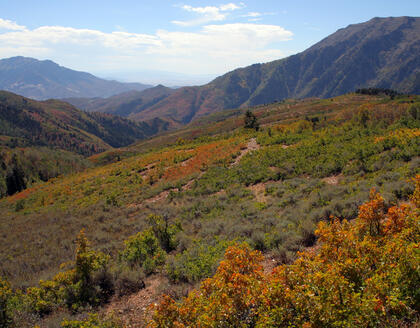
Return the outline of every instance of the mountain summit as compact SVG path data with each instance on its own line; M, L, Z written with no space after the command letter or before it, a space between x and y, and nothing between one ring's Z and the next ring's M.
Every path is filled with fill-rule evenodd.
M184 123L212 112L230 108L244 107L267 103L287 98L320 97L324 98L337 96L354 90L361 87L374 87L389 88L408 93L420 93L420 17L391 17L389 18L374 18L364 23L351 25L339 30L303 52L283 59L263 64L256 64L248 67L237 69L217 78L208 84L201 87L189 87L183 88L151 107L137 114L135 118L140 120L166 116Z
M10 91L31 98L41 100L51 98L82 97L106 97L132 90L141 91L151 86L138 83L123 83L102 79L85 72L81 72L62 67L50 60L45 60L41 61L33 58L23 57L18 56L0 60L0 89Z

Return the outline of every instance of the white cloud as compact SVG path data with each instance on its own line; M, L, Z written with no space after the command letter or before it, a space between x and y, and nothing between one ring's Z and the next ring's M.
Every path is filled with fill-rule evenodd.
M230 4L222 5L220 6L220 10L223 11L231 11L239 9L243 8L241 7L243 6L239 6L233 3L228 3Z
M162 42L163 46L149 48L150 53L158 55L177 66L181 65L200 73L206 73L215 72L222 73L240 66L250 65L256 62L264 62L281 58L285 55L280 49L270 49L269 44L290 40L293 34L280 26L243 23L237 23L235 24L213 25L204 26L199 33L158 31L157 35Z
M54 26L44 26L31 30L26 30L9 32L0 34L0 41L5 45L10 45L41 46L54 48L54 45L63 43L68 44L72 44L82 46L101 46L118 49L122 48L136 48L140 46L151 45L159 45L159 41L154 35L140 34L117 31L110 33L105 33L100 31L87 29L78 29L70 27Z
M204 25L199 32L180 32L160 30L153 34L144 34L116 31L109 33L91 29L78 29L70 27L54 26L43 26L33 29L9 30L0 34L0 57L7 57L21 55L53 60L61 64L75 69L96 72L103 72L150 69L183 72L189 74L220 74L239 66L243 66L258 62L264 62L281 58L285 55L281 50L272 48L273 44L291 39L294 34L280 26L245 23L234 23L236 24Z
M256 12L250 12L244 15L241 16L243 17L259 17L263 15L262 13Z
M232 3L227 4L223 5L216 7L218 6L193 7L189 5L185 5L180 7L186 11L194 13L199 15L199 17L195 19L186 21L181 21L175 20L171 23L181 26L189 26L200 25L216 21L222 21L226 19L229 11L232 11L240 9L245 5L242 3L239 5Z
M24 30L27 28L24 26L18 25L17 23L9 20L1 19L0 17L0 29L11 30Z

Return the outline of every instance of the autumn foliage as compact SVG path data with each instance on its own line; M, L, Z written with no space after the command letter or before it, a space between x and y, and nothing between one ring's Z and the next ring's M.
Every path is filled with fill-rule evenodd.
M410 204L404 204L386 209L384 199L372 189L369 201L360 206L358 218L352 222L332 218L330 223L321 222L317 228L318 246L300 253L298 258L293 264L279 266L270 274L265 274L261 265L264 257L257 251L252 251L247 245L238 245L227 248L224 260L213 277L204 281L198 289L178 303L166 295L155 308L150 327L337 327L394 327L407 326L418 320L420 304L420 251L420 222L418 197L420 189L420 175L415 178L416 190Z

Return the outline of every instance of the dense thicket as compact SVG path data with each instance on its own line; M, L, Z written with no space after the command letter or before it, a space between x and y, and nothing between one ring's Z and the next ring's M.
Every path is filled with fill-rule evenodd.
M382 88L363 88L355 90L356 94L371 95L386 95L391 97L392 98L396 97L394 96L402 95L401 93L395 90Z

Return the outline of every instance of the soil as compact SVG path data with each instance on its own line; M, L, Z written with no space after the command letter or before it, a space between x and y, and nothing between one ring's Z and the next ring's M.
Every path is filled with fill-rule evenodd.
M340 174L339 175L327 177L323 179L324 182L330 185L336 185L338 184L340 180L343 176L344 175Z
M105 314L112 314L122 320L123 326L128 328L135 327L141 328L146 327L151 318L152 311L151 306L159 301L160 295L160 286L167 283L167 279L160 275L149 276L145 281L146 287L138 292L131 295L128 295L121 298L114 298L104 310Z
M241 152L238 157L236 157L234 162L230 165L233 166L239 164L239 163L243 156L244 156L251 151L256 150L258 150L260 147L257 142L255 138L251 138L248 143L245 149L241 150Z

